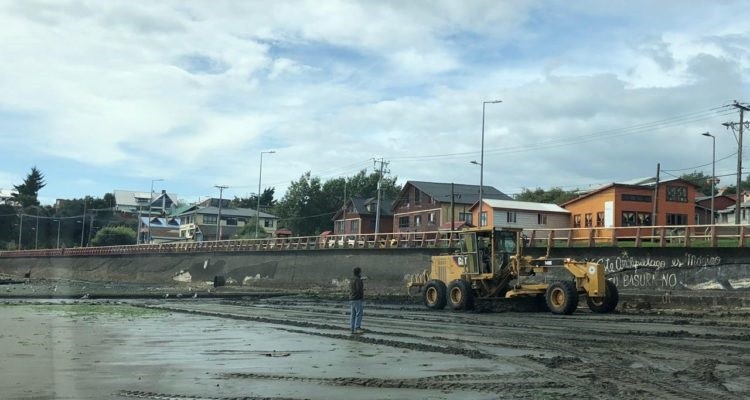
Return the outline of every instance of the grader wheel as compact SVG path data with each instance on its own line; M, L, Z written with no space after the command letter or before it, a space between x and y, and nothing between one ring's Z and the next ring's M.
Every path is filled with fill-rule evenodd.
M571 315L576 309L578 304L579 298L575 285L571 282L567 281L552 283L548 288L545 295L547 306L552 313L556 314Z
M605 283L605 296L600 298L587 297L587 304L591 311L597 313L608 313L613 311L617 306L619 299L619 294L616 285L611 281L607 280Z
M423 296L425 305L431 309L439 310L444 308L446 304L446 294L447 290L444 282L437 280L431 280L423 287Z
M454 280L449 285L447 291L447 299L453 310L468 310L473 308L474 302L474 296L470 284L463 280Z

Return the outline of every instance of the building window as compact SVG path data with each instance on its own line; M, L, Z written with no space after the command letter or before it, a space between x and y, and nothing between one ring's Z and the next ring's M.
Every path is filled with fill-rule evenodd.
M410 223L408 215L403 217L399 217L399 228L408 228Z
M264 227L268 228L272 228L274 225L274 220L268 219L264 219Z
M338 234L342 234L345 233L345 221L337 221L337 229Z
M469 223L467 224L472 224L473 222L473 216L471 213L461 212L459 214L459 221L463 221Z
M507 214L507 218L506 218L508 223L516 223L517 215L517 213L516 212L508 211Z
M597 216L596 225L598 227L603 227L604 225L604 212L597 212Z
M591 213L586 213L584 217L584 221L585 227L592 227L593 225L593 217Z
M226 225L232 226L236 226L237 224L237 219L233 217L228 217L224 220L226 221Z
M643 226L650 226L651 224L651 214L649 213L643 213L639 212L637 215L638 223L638 225Z
M487 224L487 213L486 211L482 211L480 219L480 226L486 226Z
M687 225L687 215L685 214L667 214L667 225Z
M580 228L581 226L581 215L579 214L573 216L573 228Z
M428 223L432 225L435 225L436 221L435 217L435 213L433 212L432 212L428 214Z
M652 202L652 196L645 195L623 194L622 193L621 198L622 201L643 202L649 203Z
M203 215L203 223L206 224L216 224L217 220L217 216L215 215Z
M621 226L635 226L636 224L636 213L629 211L623 211L622 214L622 219Z
M667 201L674 202L680 202L687 203L687 187L683 186L673 186L667 185L667 193L666 195Z
M547 215L543 214L539 214L537 215L538 219L538 225L546 225L547 223Z
M414 221L415 227L417 227L421 226L421 215L417 215L414 217Z
M421 202L421 193L419 190L415 188L414 195L414 203L415 205L419 205Z
M351 220L350 223L350 232L353 233L358 233L359 231L359 220Z

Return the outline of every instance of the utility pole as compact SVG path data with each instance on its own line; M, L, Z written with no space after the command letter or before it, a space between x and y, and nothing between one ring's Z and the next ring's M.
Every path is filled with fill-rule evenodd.
M80 247L83 247L84 241L85 222L87 203L87 197L89 196L85 196L84 199L84 207L81 224L82 229L81 236Z
M19 231L18 246L18 250L22 250L21 246L22 244L22 239L23 219L23 209L21 209L21 213L19 215L20 220Z
M90 225L88 237L88 241L87 245L90 246L91 244L92 235L93 231L95 215L97 215L93 211L90 220Z
M220 190L220 194L218 208L217 225L216 230L217 228L217 237L216 241L221 240L221 226L220 221L221 219L222 201L223 190L228 188L228 186L218 185L213 186L217 188Z
M451 232L455 230L455 197L454 184L452 181L451 186L451 201L450 205L451 213L451 226L450 230Z
M738 144L737 161L736 192L735 217L735 225L740 225L740 212L742 204L741 188L742 178L742 154L743 138L744 116L744 112L750 110L747 106L741 104L735 100L733 106L740 110L740 118L737 139ZM735 128L735 123L724 123L721 124L728 128L731 127L734 132Z
M652 224L651 222L652 227L657 225L658 201L658 190L660 179L660 163L657 163L656 180L654 186L653 202L652 213ZM652 228L652 236L654 235L654 231Z
M376 218L375 225L375 238L377 242L377 235L379 234L380 224L380 216L381 196L382 184L385 167L390 163L387 162L382 158L378 159L373 159L375 167L376 169L378 163L380 163L379 174L377 186ZM386 173L390 171L385 171Z

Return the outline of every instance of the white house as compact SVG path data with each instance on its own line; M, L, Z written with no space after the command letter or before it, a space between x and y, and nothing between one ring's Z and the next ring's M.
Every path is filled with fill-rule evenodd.
M507 227L513 227L527 229L537 229L566 228L570 226L570 212L560 206L553 204L509 200L483 199L482 215L483 213L482 226ZM479 202L475 202L471 209L474 221L481 221L478 217L479 209Z

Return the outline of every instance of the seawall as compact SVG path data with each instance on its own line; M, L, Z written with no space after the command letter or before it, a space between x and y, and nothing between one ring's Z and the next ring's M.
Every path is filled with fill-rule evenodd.
M345 285L353 267L360 267L368 277L368 289L383 291L404 291L405 275L420 272L429 266L431 256L443 253L445 249L429 248L396 248L392 249L353 249L154 254L144 255L71 256L0 258L0 274L16 277L21 277L30 271L32 278L159 284L211 282L216 275L247 286L261 288L317 289L333 289ZM685 290L690 291L705 290L741 291L750 289L750 250L737 248L609 248L567 248L553 249L551 256L593 260L604 264L609 279L615 282L621 291L632 291L660 293ZM544 249L527 249L527 253L536 256L544 255Z

